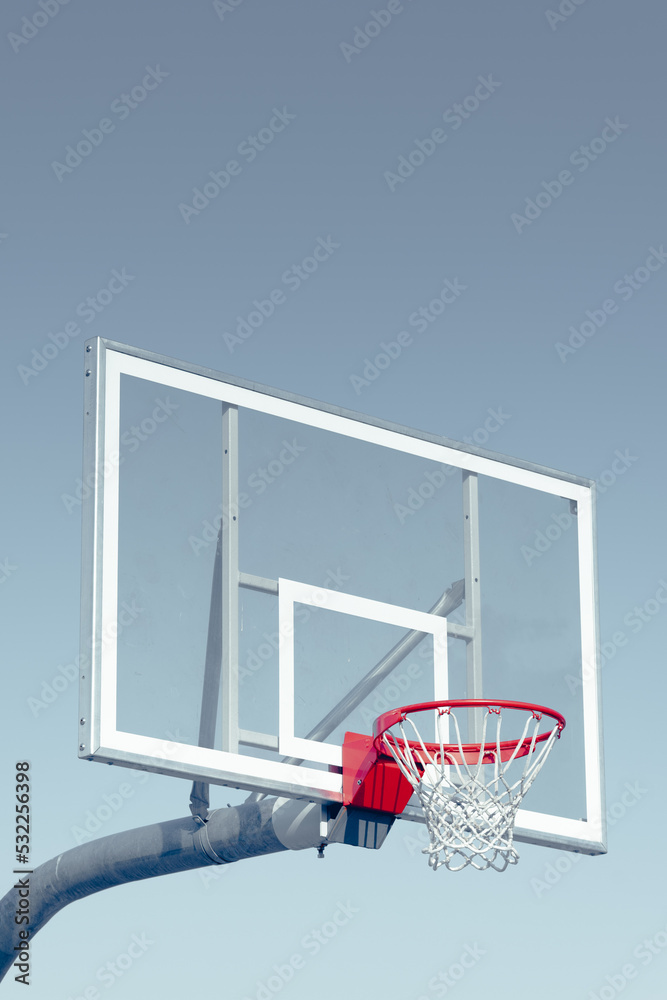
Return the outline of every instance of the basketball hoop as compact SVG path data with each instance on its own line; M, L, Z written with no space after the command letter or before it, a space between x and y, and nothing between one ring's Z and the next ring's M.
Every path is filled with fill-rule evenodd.
M544 706L512 701L448 700L404 706L382 714L375 722L373 733L375 750L381 755L391 755L405 778L410 782L425 814L431 844L422 852L429 855L429 866L434 870L443 865L455 872L469 865L480 870L491 868L502 871L519 860L513 844L514 823L521 801L542 767L565 725L564 716ZM480 709L486 708L478 742L463 743L458 719L452 709ZM528 713L519 738L501 739L502 713L504 709ZM425 742L411 716L428 711L435 720L436 742ZM554 720L555 724L539 732L544 716ZM521 758L525 758L522 770L512 766ZM455 741L450 740L450 720L455 731Z

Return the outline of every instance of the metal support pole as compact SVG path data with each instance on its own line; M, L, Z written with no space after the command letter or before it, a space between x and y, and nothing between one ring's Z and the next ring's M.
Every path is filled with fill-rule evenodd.
M80 845L53 858L27 874L13 875L14 879L23 878L0 901L0 981L12 966L24 941L19 937L22 927L14 921L27 883L30 893L30 945L35 934L54 916L70 903L109 888L173 873L226 864L288 850L322 849L323 842L377 849L382 845L394 821L393 816L360 808L344 807L322 828L320 804L300 800L270 797L261 801L212 811L206 825L196 825L191 817L176 819L118 833ZM191 917L185 914L182 920L191 921Z
M222 462L223 510L227 515L227 528L223 535L221 573L222 629L222 735L221 750L233 753L238 753L238 670L239 620L239 537L238 466L238 408L226 404L223 408L223 449Z
M202 699L198 745L210 748L214 747L221 678L222 647L222 601L221 597L222 555L222 525L218 535L211 591L211 596L204 676L202 688ZM207 821L209 805L209 783L196 780L193 784L190 799L190 810L194 818L203 823Z
M466 625L471 629L471 637L466 644L467 670L467 684L466 697L470 699L483 698L482 675L481 593L480 557L479 552L479 525L478 480L477 474L465 471L462 476L463 498L463 527L465 566L465 597ZM481 733L481 726L475 710L469 709L468 716L469 740L474 742L479 740Z
M223 520L219 531L213 573L198 746L214 748L218 709L221 698L222 726L222 750L238 752L238 596L239 581L238 558L238 409L224 404L222 418L222 462ZM194 781L190 798L190 810L194 818L203 824L207 821L210 800L208 782Z
M243 860L289 849L315 848L320 844L319 807L305 803L287 803L288 815L286 820L281 819L280 801L269 799L262 802L213 811L206 825L196 825L190 816L122 832L83 844L62 853L41 865L24 878L30 889L30 946L35 935L53 916L70 903L111 887L168 874ZM0 901L0 981L11 967L22 944L15 918L20 902L18 876L14 874L15 886ZM303 821L296 814L297 806L302 808Z

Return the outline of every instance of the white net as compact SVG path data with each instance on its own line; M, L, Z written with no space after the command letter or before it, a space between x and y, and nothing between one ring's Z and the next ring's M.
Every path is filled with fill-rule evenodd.
M529 713L521 737L501 746L502 715L499 706L485 712L478 749L464 748L457 718L449 708L437 708L437 730L439 742L425 744L411 716L398 722L381 737L382 748L393 756L402 772L412 785L425 815L430 842L423 852L429 855L429 865L434 871L444 864L450 871L458 871L470 865L480 870L491 868L500 871L517 862L519 856L513 845L514 824L522 799L542 767L560 731L558 722L546 737L538 741L541 713ZM454 724L457 740L449 741L449 718ZM486 733L492 728L491 719L495 719L495 734Z

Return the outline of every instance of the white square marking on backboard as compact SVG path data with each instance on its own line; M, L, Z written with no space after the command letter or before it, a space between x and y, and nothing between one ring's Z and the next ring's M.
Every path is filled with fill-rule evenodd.
M294 736L294 727L294 604L299 603L433 635L434 701L448 698L447 653L447 620L439 616L280 578L279 588L279 751L284 755L336 766L342 765L342 747Z

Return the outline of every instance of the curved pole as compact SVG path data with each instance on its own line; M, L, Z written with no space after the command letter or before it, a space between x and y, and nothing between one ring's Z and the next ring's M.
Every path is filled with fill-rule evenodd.
M120 884L217 864L223 864L285 850L320 846L320 805L292 800L265 799L256 803L248 803L213 811L204 826L189 817L158 823L108 836L73 848L42 864L29 875L16 874L16 884L0 901L0 981L17 959L16 945L23 944L17 933L27 925L18 926L13 919L20 899L19 879L29 878L30 940L54 915L71 902Z

